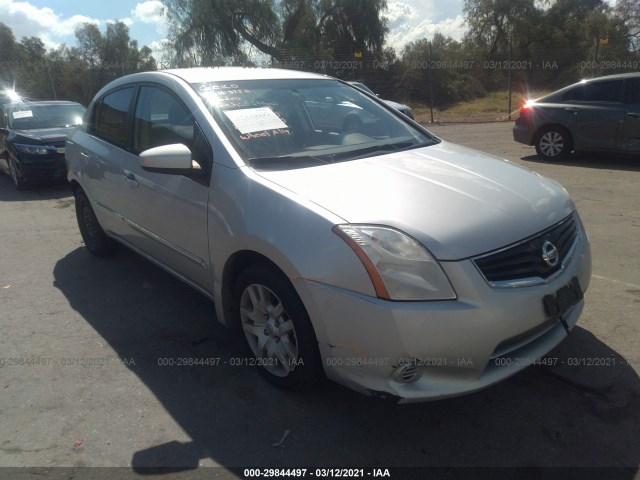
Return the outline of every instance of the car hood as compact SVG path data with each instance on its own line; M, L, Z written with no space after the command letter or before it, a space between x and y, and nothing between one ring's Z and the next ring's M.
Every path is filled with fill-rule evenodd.
M562 186L525 168L490 155L446 142L429 147L322 166L281 171L259 171L259 175L334 213L349 223L388 225L404 231L420 241L440 260L457 260L487 252L513 243L540 231L561 220L573 211L575 206Z
M11 141L17 143L46 144L61 142L65 141L68 134L74 127L63 127L59 128L34 129L24 130L13 130L8 138Z

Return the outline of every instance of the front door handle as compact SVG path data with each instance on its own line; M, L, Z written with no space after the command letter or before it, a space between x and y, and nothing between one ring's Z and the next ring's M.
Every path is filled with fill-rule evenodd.
M135 177L135 176L132 172L126 171L124 173L124 180L128 183L131 188L135 188L139 186L139 184Z
M640 112L627 112L626 115L635 118L640 118Z
M564 109L566 110L565 111L575 114L579 113L581 109L573 107L568 107Z

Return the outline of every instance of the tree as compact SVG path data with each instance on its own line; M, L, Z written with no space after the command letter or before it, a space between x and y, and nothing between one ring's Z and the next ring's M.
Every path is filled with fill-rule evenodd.
M5 99L4 94L4 90L13 86L15 78L14 73L15 69L19 67L19 60L16 55L16 50L17 48L15 38L12 31L8 26L1 22L0 23L0 103L4 103Z
M640 54L640 3L636 0L617 0L615 7L615 15L628 27L628 34L627 38L629 43L628 45L631 51L638 55Z
M233 61L246 61L247 45L281 62L304 58L309 60L323 53L335 54L366 49L381 51L387 30L385 20L379 15L386 7L386 0L163 0L170 27L169 38L175 52L175 60L181 64L190 63L211 65Z

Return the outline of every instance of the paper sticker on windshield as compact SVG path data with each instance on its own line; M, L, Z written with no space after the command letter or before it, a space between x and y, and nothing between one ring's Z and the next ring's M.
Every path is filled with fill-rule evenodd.
M30 111L16 111L12 112L13 119L29 118L33 117L33 113L29 110Z
M225 115L230 119L238 130L243 134L260 131L276 129L285 129L289 127L268 107L262 107L260 108L254 108L224 111Z

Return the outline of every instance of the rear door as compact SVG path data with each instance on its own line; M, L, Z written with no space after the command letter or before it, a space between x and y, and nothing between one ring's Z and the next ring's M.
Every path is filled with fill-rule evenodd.
M132 149L136 155L125 158L122 169L125 185L123 200L126 205L125 216L129 229L127 240L140 250L207 291L211 291L211 281L207 226L207 211L210 173L212 166L212 150L189 110L174 93L158 85L144 84L139 87L133 116L132 129ZM192 176L174 174L150 172L141 168L138 154L150 148L178 143L186 145L192 152L193 158L201 168L201 174Z
M82 173L83 185L103 229L117 235L123 235L126 231L123 219L124 201L123 197L124 183L122 173L122 165L124 160L132 155L129 149L129 136L128 131L130 110L135 90L135 86L128 86L109 92L97 101L89 115L88 125L76 131L70 140L67 155L73 155Z
M636 152L640 152L640 78L626 79L625 113L624 122L623 136L621 144L622 151Z
M623 92L623 80L590 81L575 87L564 94L563 99L562 123L566 124L573 133L575 149L615 150L619 148L621 138L624 115Z

